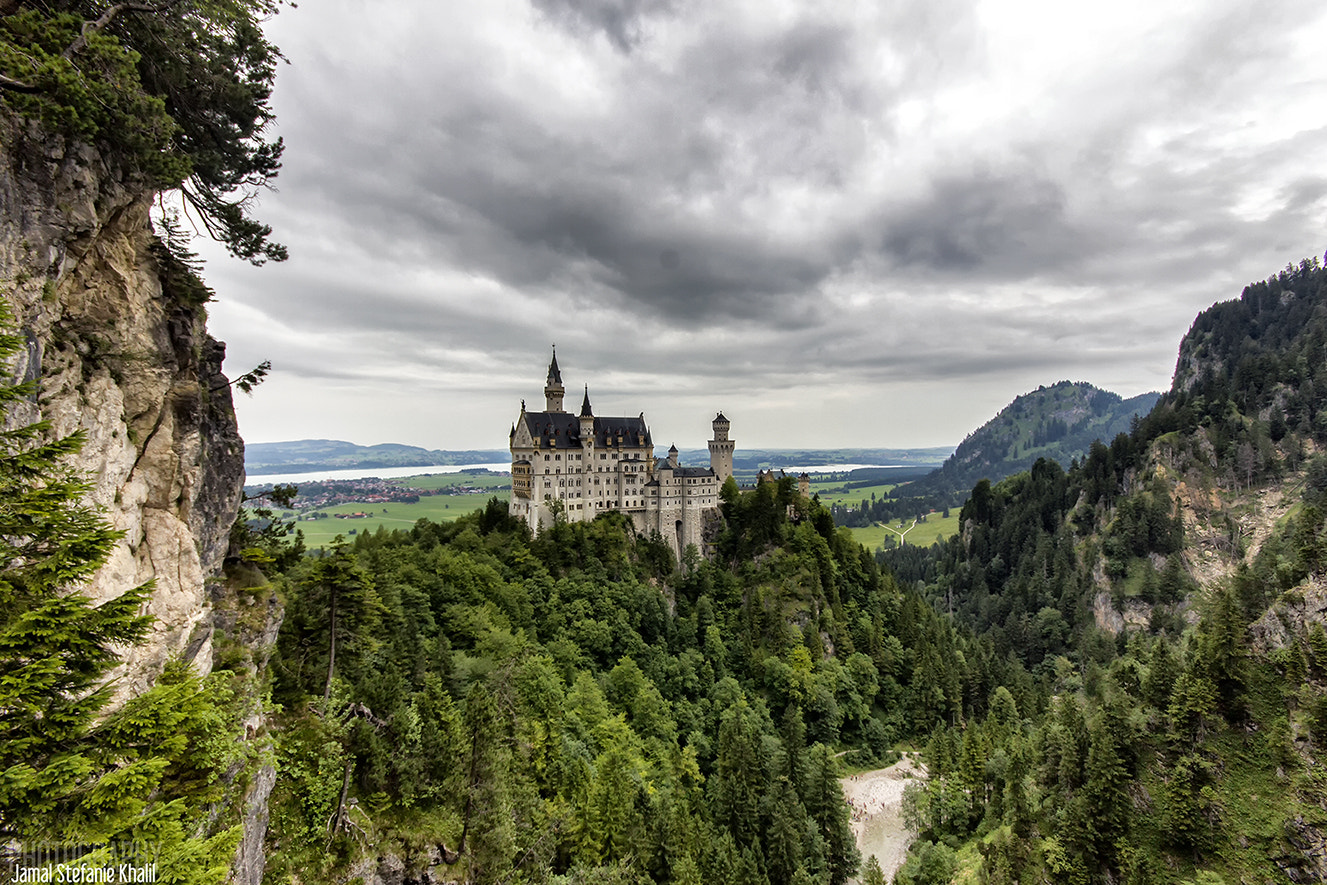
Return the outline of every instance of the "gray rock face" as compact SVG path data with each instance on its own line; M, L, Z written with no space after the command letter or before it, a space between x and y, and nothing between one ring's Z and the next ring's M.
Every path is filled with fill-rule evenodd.
M6 418L12 425L46 419L56 437L82 430L88 438L78 462L93 485L90 498L124 536L85 592L97 603L150 580L156 584L149 608L156 621L148 642L128 652L114 675L121 698L146 689L172 655L186 654L202 674L211 670L210 605L203 583L219 572L243 484L243 445L236 426L228 382L220 370L224 347L207 336L203 306L187 303L163 286L149 222L151 189L129 180L87 146L69 144L9 118L0 119L0 281L28 347L10 371L13 378L38 380L37 400Z
M1327 626L1327 583L1316 578L1284 594L1256 621L1249 626L1253 649L1263 656L1274 650L1286 647L1296 638L1305 639L1315 624Z
M152 190L107 164L92 148L66 143L0 112L0 297L6 298L27 346L15 364L4 368L13 379L37 381L37 398L2 418L12 426L47 420L52 437L82 431L87 439L76 465L92 485L89 499L123 535L106 564L84 590L94 602L106 601L150 580L155 585L147 608L156 621L146 643L128 650L114 673L117 703L150 687L170 658L180 654L205 675L213 662L214 605L205 583L219 575L243 486L243 444L237 429L228 379L221 373L225 347L207 336L204 308L165 283L149 220ZM243 801L244 832L234 879L246 885L261 883L268 800L276 774L267 766L257 772ZM269 634L280 619L277 611L264 613Z
M275 769L270 765L263 765L259 770L246 798L242 837L231 873L230 881L236 885L261 885L265 869L264 841L268 823L269 808L268 801L276 780Z

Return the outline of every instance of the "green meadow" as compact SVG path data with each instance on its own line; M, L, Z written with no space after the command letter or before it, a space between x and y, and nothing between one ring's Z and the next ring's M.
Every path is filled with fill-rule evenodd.
M926 522L913 525L911 520L904 521L902 529L899 522L892 522L889 527L879 524L868 527L850 529L855 540L874 551L884 544L887 538L895 541L923 547L929 546L939 539L950 537L959 531L959 508L951 508L950 517L944 519L938 511L929 514Z
M414 476L400 479L401 485L430 490L465 486L486 490L475 494L427 496L416 503L348 503L319 508L328 517L319 519L299 519L297 526L304 534L306 546L311 549L330 545L337 534L349 539L358 533L411 528L417 520L424 518L438 522L447 522L482 508L493 495L505 502L509 496L510 476L482 473L457 473ZM952 536L958 529L958 508L954 508L946 520L938 512L930 514L926 522L913 526L909 519L902 530L893 522L893 530L882 525L851 529L854 539L873 551L890 539L920 546L929 546L939 538ZM883 484L845 490L841 481L812 483L812 493L820 495L822 503L854 505L874 493L878 498L886 494L897 484ZM337 514L362 513L368 514L358 518L337 518ZM295 515L291 510L281 513L287 517ZM898 531L906 533L901 540Z
M509 490L512 478L508 475L489 473L457 472L459 473L431 474L406 477L396 481L400 484L414 488L432 490L464 486L492 490Z
M895 483L885 483L857 488L844 489L844 482L811 482L812 495L819 495L821 503L827 507L837 504L857 507L863 499L870 500L873 493L878 499L886 496L899 485Z

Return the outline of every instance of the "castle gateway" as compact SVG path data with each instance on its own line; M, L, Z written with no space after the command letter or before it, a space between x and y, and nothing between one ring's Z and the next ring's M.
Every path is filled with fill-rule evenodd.
M578 417L562 409L565 391L554 351L547 374L545 411L530 412L523 401L519 417L511 429L512 485L509 512L537 531L552 524L558 513L569 522L592 520L599 513L616 510L627 515L640 534L658 533L679 557L689 544L702 545L703 526L718 513L719 490L732 473L734 442L728 438L730 423L721 413L714 418L709 467L680 467L675 445L665 458L655 458L653 442L642 412L638 417L602 417L593 415L587 387Z

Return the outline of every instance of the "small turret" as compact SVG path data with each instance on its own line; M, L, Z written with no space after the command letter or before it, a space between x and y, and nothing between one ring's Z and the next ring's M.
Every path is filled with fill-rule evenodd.
M722 412L718 412L712 423L715 441L727 441L730 428L730 421L724 416Z
M545 390L546 402L546 411L552 413L563 413L563 401L565 390L562 381L559 367L556 358L556 351L554 347L551 361L549 366Z
M679 452L675 445L671 445L669 450L667 459L668 465L672 468L677 468L679 465L678 461L679 457Z

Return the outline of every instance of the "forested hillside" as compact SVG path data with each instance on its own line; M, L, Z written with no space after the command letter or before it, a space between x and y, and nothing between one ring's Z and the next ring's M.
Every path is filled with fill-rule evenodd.
M1018 397L983 426L969 434L940 467L921 478L897 487L891 495L857 507L834 510L838 524L855 527L896 519L903 519L962 504L975 484L984 478L995 482L1028 468L1043 458L1065 465L1086 454L1093 441L1108 440L1129 429L1137 418L1148 413L1160 395L1150 392L1124 400L1117 394L1080 382L1062 381Z
M1010 664L1016 677L969 711L931 739L932 781L912 797L912 816L923 836L917 857L941 856L944 869L980 868L985 881L1303 882L1327 879L1327 789L1322 766L1327 737L1327 635L1323 634L1327 474L1327 412L1327 274L1314 259L1247 288L1239 300L1216 305L1198 317L1182 345L1174 386L1136 427L1063 469L1048 460L999 484L978 483L963 510L963 535L926 553L904 550L884 554L903 582L918 586L989 654Z
M288 605L273 669L273 698L282 708L278 785L273 799L270 876L330 880L381 862L433 867L447 881L842 883L858 869L858 859L839 785L841 747L855 765L889 758L897 740L923 737L960 714L964 685L995 681L937 614L916 595L901 593L866 552L788 480L741 494L729 483L715 562L690 554L678 565L660 540L634 536L624 518L607 514L591 523L559 524L534 539L496 503L456 523L360 537L323 557L298 561L276 585Z
M1159 393L1146 393L1128 399L1082 382L1062 381L1019 396L991 420L967 436L938 471L913 484L911 491L917 494L957 492L965 496L981 478L995 481L1029 468L1042 457L1065 465L1084 454L1093 441L1113 439L1117 434L1128 431L1134 419L1147 414L1158 400Z

